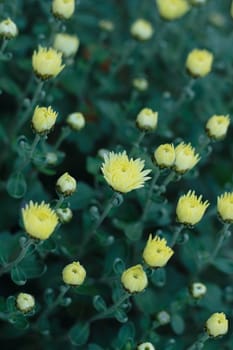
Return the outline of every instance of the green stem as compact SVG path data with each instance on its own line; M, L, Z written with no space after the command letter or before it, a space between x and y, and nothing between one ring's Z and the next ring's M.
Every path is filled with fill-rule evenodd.
M151 205L153 192L154 190L155 185L158 178L159 178L160 172L159 168L156 168L155 173L151 182L150 187L147 194L146 204L145 204L143 212L141 218L142 223L145 219L147 215L147 213Z
M126 291L116 303L115 303L110 307L101 313L94 316L89 320L89 323L91 323L97 320L98 320L106 318L110 316L111 317L118 308L118 307L122 305L122 303L130 297L130 294L127 292Z
M219 238L215 247L209 259L210 263L211 262L214 260L218 253L221 248L224 241L228 236L229 232L228 230L230 226L230 224L229 223L225 223L222 229L219 233Z
M176 176L176 172L172 170L167 176L159 187L160 187L160 188L157 193L159 196L161 193L165 193L166 191L167 185L174 180L175 176Z
M138 149L146 134L146 132L145 131L141 131L138 138L134 144L133 145L129 153L130 155L133 154L136 149Z
M3 39L2 44L0 50L0 57L3 56L3 55L8 43L8 40L7 39Z
M180 97L175 104L174 106L173 104L172 110L175 111L184 103L186 99L188 94L192 91L193 86L196 80L197 79L191 78L188 82L186 86L184 87L180 96Z
M33 240L29 238L24 244L19 254L15 260L11 262L10 262L3 266L0 270L0 276L9 271L14 267L20 263L24 258L25 257L28 250L30 246L34 244L35 243L34 240Z
M55 211L57 209L60 208L63 203L65 199L63 195L60 195L58 200L54 208Z
M62 131L57 141L54 146L54 150L57 150L60 146L66 137L71 133L71 129L67 126L68 127L64 127L63 126Z
M209 339L209 335L206 333L205 333L201 335L198 340L197 340L190 346L185 350L200 350L204 347L204 343Z
M36 134L33 142L31 146L31 148L29 154L27 158L20 167L19 166L18 172L21 172L30 162L33 158L34 153L36 148L38 144L41 139L40 135Z
M182 232L182 231L184 227L184 226L185 225L181 224L175 228L171 241L169 246L172 247L176 244L181 232Z

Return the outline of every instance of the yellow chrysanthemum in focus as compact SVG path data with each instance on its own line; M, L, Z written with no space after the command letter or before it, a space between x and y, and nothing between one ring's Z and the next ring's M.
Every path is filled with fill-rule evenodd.
M73 14L75 10L75 0L53 0L52 5L52 12L54 16L60 19L66 19L70 18Z
M228 331L228 320L223 312L219 313L216 313L212 314L210 318L207 320L206 325L206 330L209 335L213 337L215 337L226 334Z
M226 192L220 196L217 197L217 210L219 215L223 221L231 223L233 222L233 192Z
M22 210L23 222L26 232L31 236L36 239L45 240L49 238L54 231L58 223L58 218L55 212L50 208L49 204L45 204L44 200L41 204L30 202Z
M168 261L174 253L174 251L168 246L167 245L167 241L163 238L156 236L153 239L151 233L143 252L143 258L147 265L151 267L162 267L166 265Z
M157 165L161 168L165 168L173 166L175 159L175 152L174 145L172 144L163 144L159 146L158 146L156 150L154 152L154 160Z
M34 113L32 119L32 126L35 132L39 134L46 134L52 129L56 122L57 116L58 114L50 107L41 107L37 106L34 111Z
M175 147L175 158L174 167L175 171L182 174L190 170L197 164L200 159L199 154L195 154L195 149L192 147L190 143L186 144L182 142L182 143Z
M78 50L80 42L77 36L75 35L71 35L64 33L59 33L55 35L53 46L56 50L62 52L62 54L66 57L74 56Z
M192 193L191 189L187 194L180 197L177 205L176 210L177 220L181 223L190 225L194 225L198 223L202 218L206 210L209 205L208 201L202 202L202 196L196 197L194 190Z
M213 57L214 57L212 53L206 50L194 49L188 55L186 62L186 68L190 75L195 78L202 77L203 77L210 73L210 72L212 68L213 61Z
M101 168L103 174L105 179L110 186L116 191L122 193L126 193L138 188L144 187L144 182L151 178L147 176L152 170L143 170L144 166L144 160L138 159L129 159L125 151L120 153L109 152L104 158L105 160Z
M69 285L82 285L86 277L86 271L84 267L78 262L73 262L65 266L62 272L62 276L64 283L68 284Z
M124 271L121 277L121 281L124 287L127 291L131 293L135 293L143 291L146 287L148 283L147 275L146 274L143 269L142 265L138 264L138 265L133 266Z
M228 115L224 116L225 115L213 115L207 122L206 127L206 131L209 137L215 139L215 140L219 140L225 137L226 134L230 123L230 119Z
M166 20L174 20L179 18L186 14L189 11L190 7L187 1L185 0L156 0L158 10L161 17Z
M50 78L55 77L62 71L65 66L66 65L62 65L62 53L55 50L56 49L50 48L44 48L40 46L38 50L39 51L34 51L32 58L32 63L33 69L36 75L37 76L43 80L49 79Z

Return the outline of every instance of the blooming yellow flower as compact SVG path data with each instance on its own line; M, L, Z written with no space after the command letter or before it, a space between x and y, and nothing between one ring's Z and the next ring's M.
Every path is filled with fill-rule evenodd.
M186 68L188 72L189 72L191 76L196 78L199 77L203 77L210 73L210 72L212 68L213 58L213 54L210 52L206 50L194 49L189 53L187 58L186 61Z
M216 313L212 314L210 318L207 320L206 324L206 328L207 332L210 336L215 337L226 334L228 331L228 320L223 312L219 313Z
M199 282L195 282L194 284L193 282L190 288L190 292L193 298L197 299L201 298L206 294L207 290L207 288L204 284Z
M151 109L147 108L143 108L139 113L137 116L136 120L136 124L139 129L145 131L151 131L156 129L158 121L158 112L155 112Z
M138 19L131 25L130 32L132 36L139 40L144 41L149 40L152 36L154 31L152 26L150 22L144 19L140 18L141 19Z
M218 213L223 221L231 223L233 222L233 192L225 192L225 193L217 197L217 209Z
M56 51L55 49L51 48L44 48L40 46L39 47L38 51L34 51L32 58L32 63L33 69L36 75L40 78L44 80L54 77L55 77L62 71L65 66L66 65L62 65L62 53Z
M66 19L70 18L73 14L75 10L75 0L53 0L52 5L52 12L55 17L62 19Z
M133 87L139 91L146 91L148 88L148 83L147 79L143 78L137 78L133 79L132 83Z
M18 29L15 23L9 18L0 22L0 37L2 37L9 40L10 39L14 38L18 33Z
M140 292L144 290L147 286L148 282L147 276L143 269L142 265L138 264L138 265L133 266L124 271L121 277L121 281L124 287L128 292L133 293Z
M98 24L101 29L106 31L110 32L114 30L114 23L112 21L105 19L101 19L103 20L100 20Z
M197 164L200 159L199 154L195 153L195 149L189 144L182 143L175 147L175 158L174 167L175 171L182 174L190 170Z
M62 276L64 283L68 284L69 285L82 285L86 277L86 271L84 267L78 262L73 262L65 266L62 272Z
M148 342L143 342L145 343L140 343L142 344L138 345L137 350L155 350L155 348L152 343Z
M48 239L54 231L56 227L58 222L58 218L55 212L50 208L49 204L45 204L44 201L40 204L30 201L26 206L26 207L22 209L22 214L24 226L27 233L34 238L42 240Z
M47 107L41 107L37 106L34 111L32 119L32 126L35 132L39 134L46 134L51 131L56 122L57 116L58 115L51 107L50 105L47 109Z
M151 267L162 267L166 265L168 261L174 253L174 251L168 246L167 245L167 241L163 238L156 236L152 239L152 234L150 234L149 238L143 252L143 258L147 265Z
M175 159L175 152L174 145L172 144L161 144L154 152L154 160L157 165L161 168L164 168L173 166Z
M213 115L207 122L206 126L206 130L209 137L218 140L224 138L224 137L226 134L230 123L230 119L228 115L224 116L225 115Z
M138 188L144 187L144 182L151 178L147 176L152 170L143 170L144 166L144 160L138 159L129 159L125 151L121 153L110 152L104 156L104 162L101 168L104 177L107 182L114 190L122 193L126 193Z
M19 293L16 299L16 305L19 310L25 313L29 312L30 311L34 308L35 304L35 300L33 296L31 294L25 293Z
M77 36L75 35L71 35L64 33L59 33L55 35L53 46L56 50L62 52L62 54L66 57L74 56L78 50L80 42Z
M72 129L75 131L79 131L85 127L85 119L82 113L76 112L69 115L68 116L66 120L67 123L70 127Z
M56 188L58 192L64 196L69 196L73 194L76 190L77 185L76 182L75 178L74 178L68 174L68 171L61 176L59 178L56 183Z
M187 1L185 0L156 0L158 10L161 17L166 20L174 20L179 18L186 14L189 11L190 7Z
M70 208L66 207L68 208L60 208L56 210L56 212L60 222L62 223L66 223L70 222L73 216L73 214Z
M194 190L192 193L191 189L187 194L180 197L177 204L176 211L177 218L179 222L185 224L194 225L198 223L202 218L206 210L209 205L208 201L202 202L202 196L196 197Z

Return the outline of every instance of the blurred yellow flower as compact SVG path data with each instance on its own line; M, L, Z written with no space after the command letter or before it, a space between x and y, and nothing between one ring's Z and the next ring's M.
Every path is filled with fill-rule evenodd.
M182 174L190 170L197 164L200 159L199 154L195 153L195 149L189 144L182 143L175 147L175 158L174 167L175 171Z
M219 215L223 221L231 223L233 222L233 192L225 192L225 193L217 197L217 210Z
M74 56L78 50L80 42L77 36L75 35L71 35L64 33L59 33L55 35L53 46L56 50L62 52L62 54L66 57Z
M15 23L9 18L0 22L0 37L2 37L8 40L14 38L18 33L18 29Z
M86 271L84 267L78 262L73 262L65 266L62 272L62 277L65 284L72 285L82 285L86 277Z
M156 236L152 239L152 234L150 234L149 238L143 252L143 258L147 265L151 267L162 267L166 265L168 261L174 253L174 251L168 246L167 245L167 241L163 238Z
M198 299L202 298L206 293L207 291L207 286L202 283L198 282L194 282L190 287L190 292L193 298Z
M232 18L233 16L233 1L232 1L230 9L230 14Z
M172 144L163 144L159 146L158 146L156 150L154 152L154 160L157 165L161 168L164 168L173 166L175 159L175 152L174 145Z
M185 0L156 0L158 10L161 17L166 20L174 20L179 18L186 14L189 11L190 7L187 1Z
M138 264L138 265L133 266L124 271L121 277L121 281L124 287L127 291L131 293L135 293L143 291L147 286L148 282L147 276L143 269L142 265Z
M206 330L209 335L213 337L215 337L226 334L228 331L228 320L223 312L219 313L216 313L212 314L210 318L207 320L206 325Z
M69 196L73 194L76 190L77 184L75 178L71 177L68 172L67 172L60 176L56 183L56 190L61 194L64 196Z
M192 193L191 189L187 194L180 197L177 204L176 210L177 220L181 223L190 225L194 225L198 223L202 218L206 210L209 205L208 201L202 202L202 196L196 197L194 190Z
M103 20L100 20L98 24L101 29L106 31L110 32L114 30L114 23L112 21L105 19L101 19Z
M79 131L85 127L85 119L82 113L76 112L69 114L66 120L67 123L70 127L72 129L75 131Z
M209 137L218 140L224 138L224 137L226 134L230 123L230 119L228 115L224 116L225 115L213 115L207 122L206 126L206 130Z
M31 294L25 293L19 293L17 296L16 301L16 305L19 310L25 313L29 312L30 311L34 308L35 304L35 300L33 296Z
M37 106L34 111L32 119L32 126L35 132L39 134L47 134L52 129L56 122L57 116L57 112L53 111L51 107L41 107Z
M52 12L54 16L60 19L66 19L70 18L73 14L75 10L75 0L53 0L52 5Z
M49 204L45 204L44 200L41 204L30 202L22 210L23 223L26 231L30 236L37 239L44 240L48 239L54 231L56 227L58 222L58 218L55 212L50 208Z
M186 61L186 68L190 75L195 78L202 77L206 76L210 72L212 68L213 58L214 57L212 53L206 50L194 49L189 53L187 58Z
M144 160L138 159L129 159L125 151L121 153L110 152L104 156L104 162L101 168L103 174L105 179L110 186L117 192L126 193L138 188L144 187L144 182L151 178L147 176L152 170L143 170L144 166Z
M32 58L32 64L34 72L38 77L44 80L54 77L55 77L62 71L65 66L66 65L62 65L62 53L59 52L52 48L44 48L40 46L39 47L38 51L34 51Z
M136 120L136 124L139 129L145 131L151 131L156 129L158 121L158 112L155 112L151 109L147 108L143 108L138 114Z
M152 343L148 342L143 342L145 343L142 343L137 346L137 350L155 350L155 348Z
M139 40L144 41L148 40L152 37L153 33L154 32L153 27L150 22L144 19L140 18L141 19L138 19L131 25L130 32L132 36Z
M143 78L136 78L134 79L133 79L132 83L133 87L139 91L146 91L148 88L148 84L149 86L147 79Z

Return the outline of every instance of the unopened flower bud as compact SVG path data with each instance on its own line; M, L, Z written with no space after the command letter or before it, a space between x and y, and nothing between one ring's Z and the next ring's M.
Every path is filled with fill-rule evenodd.
M154 160L157 165L161 168L168 168L172 166L173 166L175 159L175 152L174 145L172 144L164 144L157 147L157 148L154 152Z
M188 55L186 62L186 67L189 74L194 78L203 77L207 75L211 72L213 60L213 54L210 52L206 50L194 49Z
M136 120L136 124L139 129L145 131L151 131L156 129L158 121L158 112L155 112L148 108L145 108L141 110L137 116Z
M148 342L143 342L145 343L142 343L137 346L137 350L155 350L155 348L152 343Z
M190 294L191 294L193 298L197 299L201 298L205 295L207 291L207 288L203 283L197 282L193 283L192 284L190 287Z
M187 1L188 0L156 0L158 11L161 17L166 20L174 20L179 18L183 16L189 11L190 7Z
M62 272L62 277L65 284L72 285L82 285L86 277L86 271L84 267L78 262L73 262L65 266Z
M159 312L156 317L157 317L157 319L160 325L165 325L169 323L170 323L171 317L169 313L167 311L163 310Z
M229 223L233 223L233 192L225 192L225 193L217 197L217 210L220 217L224 222Z
M79 131L84 128L85 124L85 119L82 113L76 112L69 115L66 120L67 123L70 127L72 129L75 131Z
M63 33L59 33L55 35L53 46L56 50L62 52L65 57L67 57L74 56L78 50L80 42L77 36L75 35L71 35Z
M77 184L76 185L76 180L66 172L60 177L59 178L56 183L56 188L59 193L64 196L69 196L73 194L76 190Z
M26 313L30 311L34 308L35 304L35 300L33 296L31 294L25 293L19 293L16 299L16 305L18 309L24 313Z
M70 222L73 216L73 214L70 208L60 208L56 210L56 213L58 217L60 222L62 223L66 223Z
M18 30L16 24L9 18L0 22L0 37L1 37L8 40L13 38L18 35Z
M132 83L133 87L139 91L141 91L142 92L147 90L148 88L148 83L147 79L143 78L137 78L133 79Z
M143 41L149 40L152 36L154 31L152 26L150 22L144 19L137 19L132 25L130 29L131 35L137 39Z
M46 163L49 165L56 165L58 161L58 157L56 153L52 152L47 152L45 158L46 156Z
M121 277L121 281L125 289L130 293L135 293L143 291L147 286L148 282L147 276L143 269L142 265L138 264L138 265L133 266L124 271Z
M112 21L104 19L103 19L101 20L100 20L98 24L101 29L106 31L109 32L110 32L114 30L114 23Z
M75 0L53 0L52 5L52 12L54 16L60 19L69 19L73 14L75 10Z
M206 325L206 330L209 335L210 336L215 337L226 334L228 331L228 320L223 312L219 313L216 313L212 314L210 318L207 320Z
M186 144L182 142L183 143L181 143L175 147L175 158L174 167L175 171L181 174L182 174L190 170L197 164L200 159L199 154L195 153L195 148L192 147L190 143Z
M34 111L32 119L32 126L35 132L42 135L47 134L49 133L54 126L56 122L57 116L58 114L54 111L53 111L51 107L41 107L37 106Z
M225 116L221 115L213 115L207 122L206 127L206 131L209 137L215 139L215 140L219 140L225 137L226 134L230 123L230 119L228 115Z

